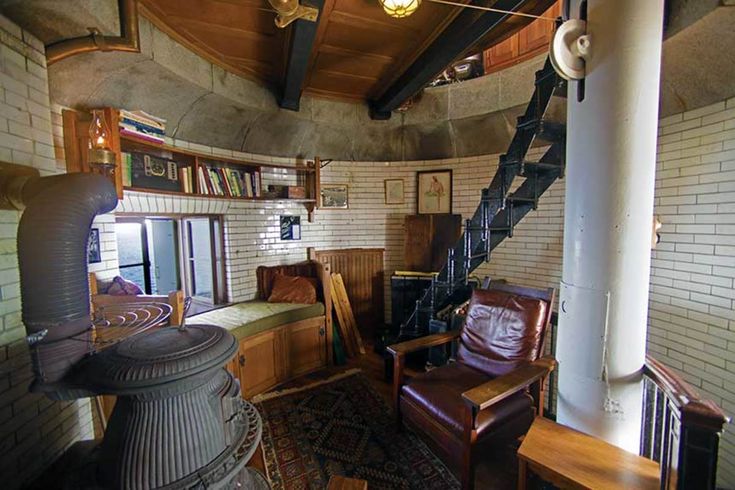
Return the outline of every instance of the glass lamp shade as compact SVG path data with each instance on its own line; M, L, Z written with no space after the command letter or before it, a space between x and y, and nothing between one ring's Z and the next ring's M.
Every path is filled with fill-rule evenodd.
M89 130L89 139L88 162L91 166L101 168L105 174L113 170L116 162L116 156L111 147L111 134L102 110L92 110L92 119Z
M92 111L92 120L89 131L90 141L90 148L99 149L105 149L110 150L110 132L102 110L96 109Z
M395 18L401 18L408 17L416 11L421 4L421 0L379 0L382 7L387 14Z

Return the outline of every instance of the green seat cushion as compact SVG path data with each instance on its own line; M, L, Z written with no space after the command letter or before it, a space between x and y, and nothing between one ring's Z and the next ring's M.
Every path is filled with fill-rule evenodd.
M223 327L232 333L236 338L241 339L286 324L324 315L325 309L323 303L318 302L314 304L272 303L259 300L253 300L232 305L193 316L187 319L187 323L194 324L211 324Z

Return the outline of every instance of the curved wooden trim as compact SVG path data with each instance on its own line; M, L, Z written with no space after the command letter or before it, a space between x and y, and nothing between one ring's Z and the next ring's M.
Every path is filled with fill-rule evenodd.
M673 371L652 357L647 355L644 367L643 374L651 379L665 394L670 401L675 404L681 415L681 423L686 426L697 426L720 432L725 424L731 421L713 401L701 398L700 394L689 384Z

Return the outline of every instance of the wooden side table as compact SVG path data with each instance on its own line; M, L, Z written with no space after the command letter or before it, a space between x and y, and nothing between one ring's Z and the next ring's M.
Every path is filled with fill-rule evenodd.
M660 486L660 471L658 463L626 451L601 440L543 418L538 417L534 422L523 441L518 451L519 472L518 477L518 490L526 489L528 472L532 472L544 480L564 489L645 489L658 490Z

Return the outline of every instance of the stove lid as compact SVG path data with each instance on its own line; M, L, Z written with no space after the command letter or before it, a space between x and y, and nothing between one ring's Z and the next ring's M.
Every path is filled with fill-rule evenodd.
M161 328L131 337L112 346L91 357L83 369L86 379L97 387L109 389L118 392L149 387L158 387L163 384L191 377L208 370L220 367L234 355L237 349L237 341L229 332L220 327L212 325L189 325L185 328L170 327Z

